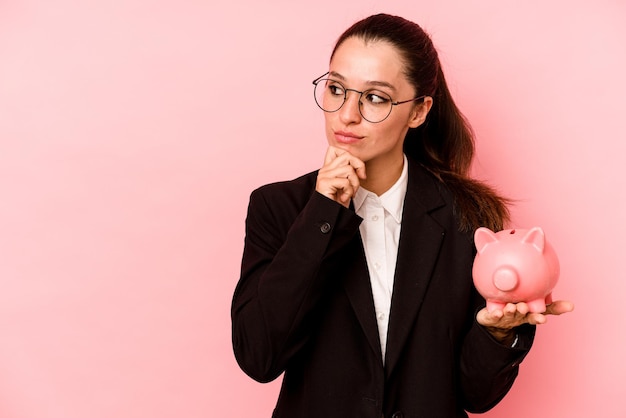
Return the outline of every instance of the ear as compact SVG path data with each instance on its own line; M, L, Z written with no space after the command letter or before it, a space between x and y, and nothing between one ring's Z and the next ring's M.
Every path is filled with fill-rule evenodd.
M479 254L484 251L488 244L493 243L498 241L496 234L489 229L484 227L480 227L475 231L474 238L475 244Z
M411 115L409 122L409 128L415 128L421 125L425 120L429 112L432 107L433 101L432 97L426 96L421 103L414 106Z
M522 243L528 243L534 246L539 252L543 253L545 246L545 235L543 230L539 227L534 227L528 231L522 240Z

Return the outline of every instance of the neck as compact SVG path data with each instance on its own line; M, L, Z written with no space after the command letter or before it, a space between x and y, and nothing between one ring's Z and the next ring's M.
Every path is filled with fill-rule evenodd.
M404 162L403 154L400 154L400 156L391 161L387 160L383 161L377 160L371 160L365 163L367 179L361 181L361 186L378 196L382 195L394 185L400 177L402 173Z

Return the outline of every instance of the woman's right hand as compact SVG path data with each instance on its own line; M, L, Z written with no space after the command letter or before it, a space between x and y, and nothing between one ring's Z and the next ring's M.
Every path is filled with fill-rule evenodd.
M325 196L341 204L346 207L349 207L350 201L360 186L360 180L366 179L365 163L344 150L329 145L326 153L324 165L319 171L316 184L316 191Z

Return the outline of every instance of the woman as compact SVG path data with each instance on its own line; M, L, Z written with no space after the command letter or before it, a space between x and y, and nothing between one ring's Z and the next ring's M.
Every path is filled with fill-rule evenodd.
M545 322L546 314L559 314L573 309L568 302L554 302L544 314L529 314L525 303L509 304L502 310L487 312L472 283L471 269L475 254L472 233L479 225L501 230L508 217L505 201L488 187L466 176L473 156L473 139L471 130L451 98L432 42L419 26L399 17L377 14L354 24L340 37L331 56L328 73L314 81L316 102L324 112L328 148L322 169L291 181L267 185L252 193L246 225L246 237L240 280L234 295L232 308L234 353L242 369L254 379L266 383L285 373L274 417L396 417L467 417L466 411L481 412L492 408L509 390L532 343L536 324Z

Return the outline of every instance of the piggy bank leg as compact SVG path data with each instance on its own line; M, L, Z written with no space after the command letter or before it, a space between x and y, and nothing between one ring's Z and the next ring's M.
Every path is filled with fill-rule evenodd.
M486 305L487 310L488 312L492 312L497 309L502 310L503 310L506 305L505 303L497 301L491 300L487 300Z
M548 305L552 303L553 301L552 297L552 293L549 293L545 298L545 304Z
M546 311L546 301L545 297L540 299L535 299L528 302L527 303L530 312L535 313L542 313Z

